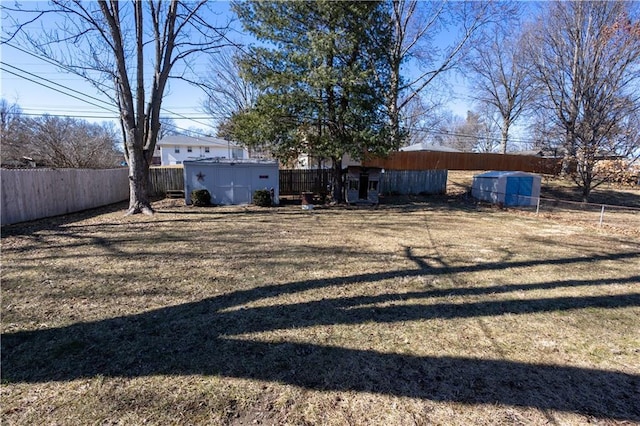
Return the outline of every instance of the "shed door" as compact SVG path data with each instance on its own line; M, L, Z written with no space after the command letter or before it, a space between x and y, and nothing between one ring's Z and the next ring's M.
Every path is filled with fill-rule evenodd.
M529 197L532 195L533 177L508 177L506 184L505 205L509 206L530 205L531 203Z
M369 175L365 173L361 173L360 175L359 182L359 199L364 200L368 199L369 176Z
M214 191L216 195L215 202L221 204L247 204L251 203L251 178L250 174L251 170L245 167L240 167L236 166L220 167L216 176L216 180L214 186Z
M232 167L234 170L233 177L234 189L233 200L234 204L248 204L252 202L251 191L251 176L253 169L246 167L240 167L236 166Z

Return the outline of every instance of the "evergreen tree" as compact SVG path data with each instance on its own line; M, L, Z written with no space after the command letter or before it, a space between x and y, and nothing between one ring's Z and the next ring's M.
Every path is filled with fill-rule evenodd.
M229 124L229 132L237 139L251 146L267 146L282 160L294 158L303 153L332 160L334 171L334 199L342 202L342 157L347 154L354 158L361 158L370 153L386 153L395 145L389 136L384 104L383 87L388 81L389 70L383 58L384 50L390 40L389 21L382 2L317 1L311 2L277 2L248 1L236 3L232 6L246 29L264 44L252 48L241 62L244 77L259 87L261 93L254 108L234 115Z

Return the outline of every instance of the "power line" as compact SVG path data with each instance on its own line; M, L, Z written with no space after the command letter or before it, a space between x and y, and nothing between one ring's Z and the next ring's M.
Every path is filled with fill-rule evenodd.
M120 118L118 115L104 116L106 115L91 115L92 112L77 110L77 112L81 113L85 113L82 115L58 113L51 113L47 112L43 113L33 112L21 112L20 115L27 116L32 116L37 117L46 115L46 116L62 118L95 118L112 119L116 120ZM183 118L170 118L173 120L187 120L194 121L194 119L189 117ZM35 109L29 108L25 108L28 110L35 111ZM205 119L209 117L204 117L201 119ZM99 114L99 112L95 112L95 114ZM70 111L65 109L64 111ZM182 130L188 130L187 128Z
M113 112L102 106L79 97L63 91L54 87L49 86L45 84L18 74L9 70L0 67L0 71L1 70L8 73L22 78L35 84L45 87L49 89L65 95L76 99L86 103L106 110L110 112ZM68 88L66 89L73 90Z
M52 114L27 113L21 112L20 115L31 117L43 117L45 116L57 118L63 118L86 119L102 119L106 120L115 119L119 119L119 116L104 116L88 115L84 115ZM189 129L172 124L164 124L169 126L175 130L196 135L206 137L210 136L210 133L206 133L198 131L199 130Z
M118 112L111 109L114 105L101 99L88 95L64 85L14 66L12 65L0 62L0 64L4 65L26 74L42 80L48 83L97 101L109 105L109 108L94 103L50 86L6 69L2 69L3 71L36 84L50 89L112 113L117 115L113 117L86 115L73 117L80 118L119 119ZM408 130L438 135L460 137L471 137L486 140L491 140L500 141L497 137L450 132L434 129L426 129L413 127ZM71 68L52 60L19 47L9 42L3 43L38 59L77 75ZM169 110L165 108L161 108L162 111L174 115L173 120L188 120L210 128L210 123L205 123L197 120L204 120L213 118L208 116L200 117L191 117ZM510 138L509 142L529 143L533 141L532 139L516 139ZM230 42L237 48L247 55L247 53L241 46L234 43L225 37ZM172 125L175 129L195 133L199 133L191 130ZM59 114L46 114L55 117L69 117L69 115ZM96 84L112 89L109 86L96 82ZM23 115L32 116L43 115L41 114L25 114Z
M29 113L21 112L20 115L31 117L42 117L44 116L60 118L71 118L94 119L104 119L106 120L117 119L120 117L114 116L88 115L80 115L72 114L74 115L64 114L38 113Z
M85 100L84 102L98 107L106 110L110 112L115 113L115 111L111 109L114 106L109 102L105 101L102 99L92 96L71 88L67 86L55 82L49 79L32 73L25 70L6 63L0 62L0 66L3 65L33 77L38 78L48 83L61 87L66 90L79 94L93 100L100 102L109 106L109 108L103 106L99 106L90 102ZM59 90L53 89L43 84L29 79L23 76L18 76L20 77L38 84L60 92ZM8 72L14 75L18 75L7 70L4 72ZM61 92L62 93L71 96L67 93Z
M3 43L15 49L55 66L77 75L73 70L73 69L48 58L42 56L34 53L8 42ZM161 111L165 112L183 119L193 121L203 126L210 127L211 124L197 121L201 119L209 119L212 117L200 117L192 118L176 112L166 109L168 108L161 107ZM81 93L61 84L56 83L44 78L27 72L29 74L33 75L46 81L77 93ZM111 87L96 81L96 84L111 90ZM29 79L25 78L27 80L45 87L49 87L48 86ZM92 97L88 95L84 95L90 98L97 99L101 102L106 103L112 106L110 103ZM24 78L12 72L11 74ZM57 91L66 94L66 93L56 90Z

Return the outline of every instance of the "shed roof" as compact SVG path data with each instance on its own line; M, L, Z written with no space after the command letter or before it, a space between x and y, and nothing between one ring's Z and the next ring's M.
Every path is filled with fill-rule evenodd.
M252 159L232 159L216 157L210 157L206 158L191 159L183 161L183 164L205 164L209 165L220 164L231 164L254 165L274 165L278 166L279 164L277 161L271 160L251 158Z
M520 176L524 177L528 176L532 177L539 176L539 175L531 173L524 172L518 171L490 171L478 175L474 175L474 178L496 178L506 176Z

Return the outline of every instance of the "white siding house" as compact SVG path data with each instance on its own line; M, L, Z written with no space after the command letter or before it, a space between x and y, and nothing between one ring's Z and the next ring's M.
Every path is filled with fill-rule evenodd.
M330 169L334 166L332 160L328 158L320 158L312 156L308 154L300 154L291 166L294 169L303 169L307 170L314 169ZM363 163L359 160L355 160L348 154L344 154L342 158L342 167L345 168L349 166L359 166Z
M163 137L157 144L160 150L161 166L182 164L186 160L195 160L205 158L216 158L235 159L240 160L248 158L248 151L234 142L214 137L195 137L179 135Z

